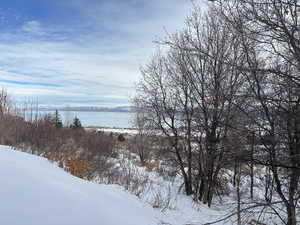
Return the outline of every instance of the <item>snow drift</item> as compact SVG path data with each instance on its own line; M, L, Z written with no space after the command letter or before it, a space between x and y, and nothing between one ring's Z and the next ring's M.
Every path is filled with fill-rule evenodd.
M19 225L81 225L85 224L92 225L153 225L157 224L154 211L151 207L140 201L134 196L122 191L120 187L111 185L101 185L88 182L72 176L53 164L49 163L46 159L25 153L14 151L10 148L5 146L0 146L0 200L1 204L0 213L0 224Z

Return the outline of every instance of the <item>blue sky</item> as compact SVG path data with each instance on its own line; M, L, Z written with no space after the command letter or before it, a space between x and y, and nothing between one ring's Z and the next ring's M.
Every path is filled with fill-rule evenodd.
M173 32L183 27L185 17L191 8L190 0L67 0L2 0L0 7L0 86L4 87L19 103L24 99L37 99L41 105L84 105L105 106L128 105L130 97L134 96L134 83L138 81L140 75L139 67L148 61L155 49L154 40L166 36L165 30Z

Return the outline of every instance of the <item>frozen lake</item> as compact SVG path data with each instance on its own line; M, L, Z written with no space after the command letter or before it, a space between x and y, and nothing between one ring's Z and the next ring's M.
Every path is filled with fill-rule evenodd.
M124 128L132 128L133 126L132 122L134 117L134 113L126 112L104 112L84 111L59 111L59 113L64 124L64 125L72 123L73 120L76 115L79 118L81 122L84 127L92 126L99 127ZM41 115L49 114L53 114L56 112L54 111L40 111L39 113L41 117ZM25 119L30 120L30 114L28 111Z

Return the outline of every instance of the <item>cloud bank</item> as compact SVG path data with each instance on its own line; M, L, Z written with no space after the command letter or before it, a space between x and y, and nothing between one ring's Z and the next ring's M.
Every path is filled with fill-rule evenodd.
M130 99L134 94L134 84L139 78L139 67L145 63L153 53L155 46L152 41L165 35L165 29L169 32L174 32L183 26L185 17L191 5L189 1L179 0L155 0L151 1L133 0L124 1L120 0L105 1L93 0L74 0L64 1L54 0L42 1L28 0L26 5L13 5L14 10L9 10L8 5L0 10L0 24L4 28L0 35L0 85L8 90L16 99L29 98L38 98L41 105L83 105L106 106L126 105L130 103Z

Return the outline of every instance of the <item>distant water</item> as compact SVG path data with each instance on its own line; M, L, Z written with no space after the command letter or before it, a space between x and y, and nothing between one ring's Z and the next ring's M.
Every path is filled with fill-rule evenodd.
M132 128L133 126L132 122L134 117L134 113L124 112L100 112L78 111L59 111L59 113L64 124L64 125L69 124L73 121L74 117L77 116L80 120L83 126L87 127L88 126L106 127L117 128ZM56 112L54 111L40 111L39 114L41 116L47 114L53 114ZM30 120L31 117L29 112L28 111L25 119Z

